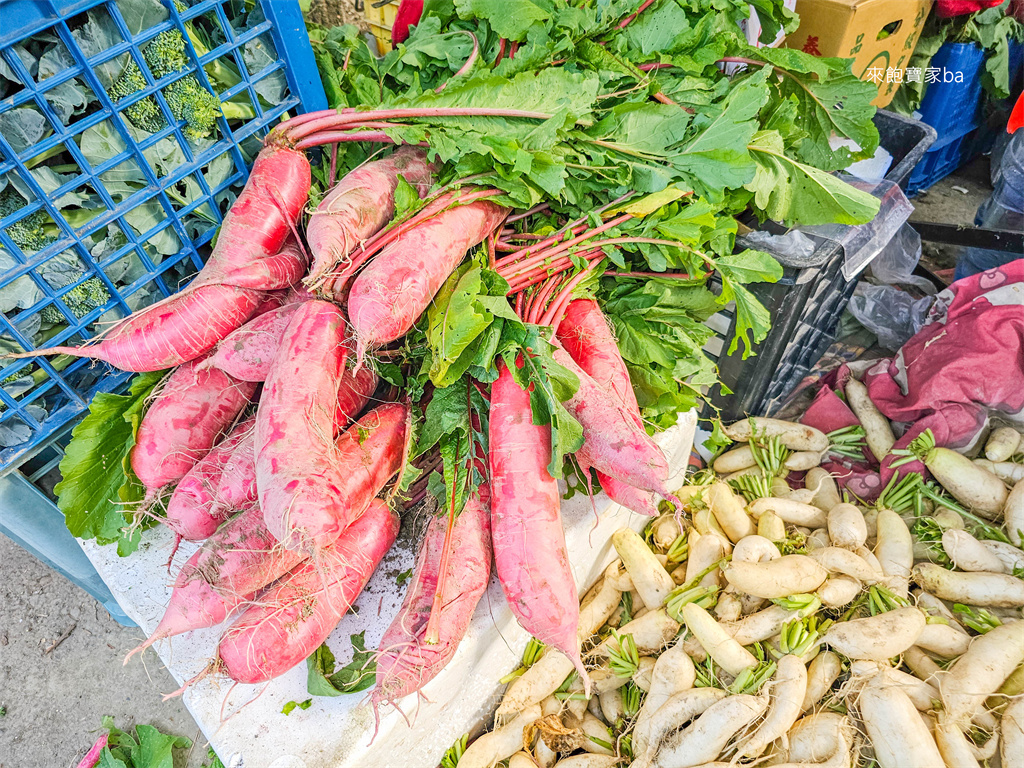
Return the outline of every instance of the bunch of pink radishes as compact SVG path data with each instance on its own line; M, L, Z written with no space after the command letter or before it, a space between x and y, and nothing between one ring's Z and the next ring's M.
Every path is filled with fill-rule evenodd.
M510 244L509 209L492 201L501 191L469 186L436 189L413 215L392 223L399 176L426 197L435 179L425 151L407 147L356 168L336 183L299 231L311 184L310 165L301 149L331 140L334 123L355 118L333 112L301 116L278 127L257 159L246 187L227 215L208 263L184 291L131 316L88 347L41 350L93 357L133 372L173 368L142 420L130 461L151 502L168 495L166 523L181 539L205 542L178 573L169 606L157 629L139 650L162 638L231 620L209 669L246 683L266 681L302 662L324 641L355 600L398 533L398 516L389 509L395 479L409 459L412 407L407 402L384 402L366 410L379 385L371 352L405 337L470 249L485 242L492 267L509 281L511 302L524 322L540 326L554 347L554 359L579 377L580 388L564 405L583 427L584 443L574 456L586 473L593 468L610 497L639 513L656 515L658 496L668 496L666 457L646 433L624 362L596 301L572 297L593 263L605 257L598 235L623 217L593 227L580 220L521 249ZM478 478L461 513L432 519L402 609L380 645L375 702L392 701L421 689L453 656L489 579L492 560L515 617L537 639L565 653L586 681L577 638L579 603L566 552L557 483L550 470L552 427L534 422L530 395L500 358L497 378L490 387L487 454L471 457ZM525 365L532 351L524 348L515 365Z

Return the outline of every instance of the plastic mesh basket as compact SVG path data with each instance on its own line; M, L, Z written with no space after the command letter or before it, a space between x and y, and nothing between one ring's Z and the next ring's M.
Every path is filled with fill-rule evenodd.
M291 0L207 0L176 5L166 0L81 0L74 2L16 0L3 3L0 37L0 197L0 324L0 354L60 344L81 344L109 323L180 289L200 267L227 208L241 189L262 137L283 114L327 107L298 3ZM39 449L55 431L82 412L95 392L115 389L128 375L89 360L0 358L0 472ZM208 139L187 140L183 121L175 121L162 88L191 75L223 101L240 105L230 121L221 115ZM167 29L182 32L189 65L155 81L142 55L147 43ZM147 86L115 102L107 91L131 60L139 67ZM141 131L125 112L145 99L155 100L164 126L155 132ZM187 34L198 29L207 36L201 57ZM228 86L207 74L221 67L236 81Z

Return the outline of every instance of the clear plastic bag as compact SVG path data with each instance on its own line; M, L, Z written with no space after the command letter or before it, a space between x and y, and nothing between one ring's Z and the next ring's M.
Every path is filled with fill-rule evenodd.
M911 276L921 257L922 251L920 234L909 224L904 223L878 255L870 264L871 275L879 282L891 285L906 282Z
M861 281L848 305L849 312L878 338L879 345L887 350L896 351L924 326L926 318L936 297L930 295L916 300L909 294L889 285L876 285Z

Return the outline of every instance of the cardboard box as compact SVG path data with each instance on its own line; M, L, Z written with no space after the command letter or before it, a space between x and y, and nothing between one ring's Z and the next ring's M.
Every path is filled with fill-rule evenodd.
M878 84L879 94L873 103L880 108L889 104L903 80L906 66L914 50L933 0L797 0L796 11L800 17L800 26L786 39L786 46L824 57L854 58L853 70L861 79Z

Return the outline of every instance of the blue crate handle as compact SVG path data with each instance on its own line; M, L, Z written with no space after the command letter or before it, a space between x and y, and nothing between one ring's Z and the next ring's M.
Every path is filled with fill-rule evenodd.
M67 326L47 342L51 345L74 343L91 335L87 328L104 313L115 308L129 313L128 297L145 286L166 297L180 288L167 279L173 267L187 261L197 270L203 265L197 250L212 239L216 226L192 240L183 226L183 218L203 205L219 222L222 218L214 199L247 176L249 170L238 143L254 134L264 134L283 114L326 109L327 102L297 0L259 0L266 20L243 32L233 31L221 0L196 0L180 12L167 0L168 18L133 37L114 0L1 0L3 22L0 31L0 53L24 85L20 90L0 102L0 112L28 104L44 114L54 131L18 156L5 136L0 135L0 175L15 174L27 185L34 199L0 223L0 247L9 252L16 264L0 276L0 288L21 277L31 280L42 297L31 307L0 315L0 332L28 349L33 347L17 326L49 304L65 315ZM49 378L18 400L0 389L1 421L18 418L32 430L31 439L15 447L0 450L0 474L43 447L55 432L82 413L95 393L115 389L130 377L108 367L98 380L79 385L94 363L79 359L59 373L46 358L30 361L0 360L1 378L39 366ZM218 121L221 138L208 148L195 154L170 113L161 92L167 82L193 73L207 89L211 89L204 65L224 57L237 63L242 82L221 94L223 101L242 94L252 103L256 116L233 132L222 115ZM157 84L143 66L147 87L114 104L98 79L93 66L126 54L141 62L141 50L157 33L173 28L182 32L191 66L184 72L166 76ZM52 77L36 83L10 47L43 30L56 34L75 63ZM71 34L68 19L98 7L105 8L123 41L88 59ZM69 153L81 172L47 196L26 166L27 159L56 146ZM75 78L90 88L101 109L63 125L43 93ZM23 256L4 229L34 211L43 211L59 230L58 240L35 254ZM107 210L76 231L70 227L53 202L84 183L93 187ZM165 117L166 127L141 142L134 141L121 119L113 117L128 105L153 95ZM91 127L107 120L126 149L95 168L90 166L74 139ZM95 277L101 280L112 299L75 322L61 297L82 282ZM55 290L34 271L55 255L71 249L87 269L71 284ZM147 186L116 203L98 177L117 166L133 160ZM213 16L227 40L204 57L198 56L182 24L199 15ZM159 177L141 152L167 137L176 140L187 161L165 176ZM95 262L81 240L116 222L129 241L101 262ZM273 40L278 61L251 75L241 58L243 45L265 33ZM264 109L254 88L255 83L279 70L284 73L289 92L280 104ZM145 275L118 290L104 270L133 253L145 267ZM146 232L137 232L121 222L124 215L142 203L157 204L164 218ZM165 256L157 266L141 245L164 230L173 232L182 246L177 254ZM234 171L216 188L211 190L200 170L225 153L231 157ZM202 190L191 204L176 209L166 190L188 177ZM39 422L25 408L46 399L48 416Z

